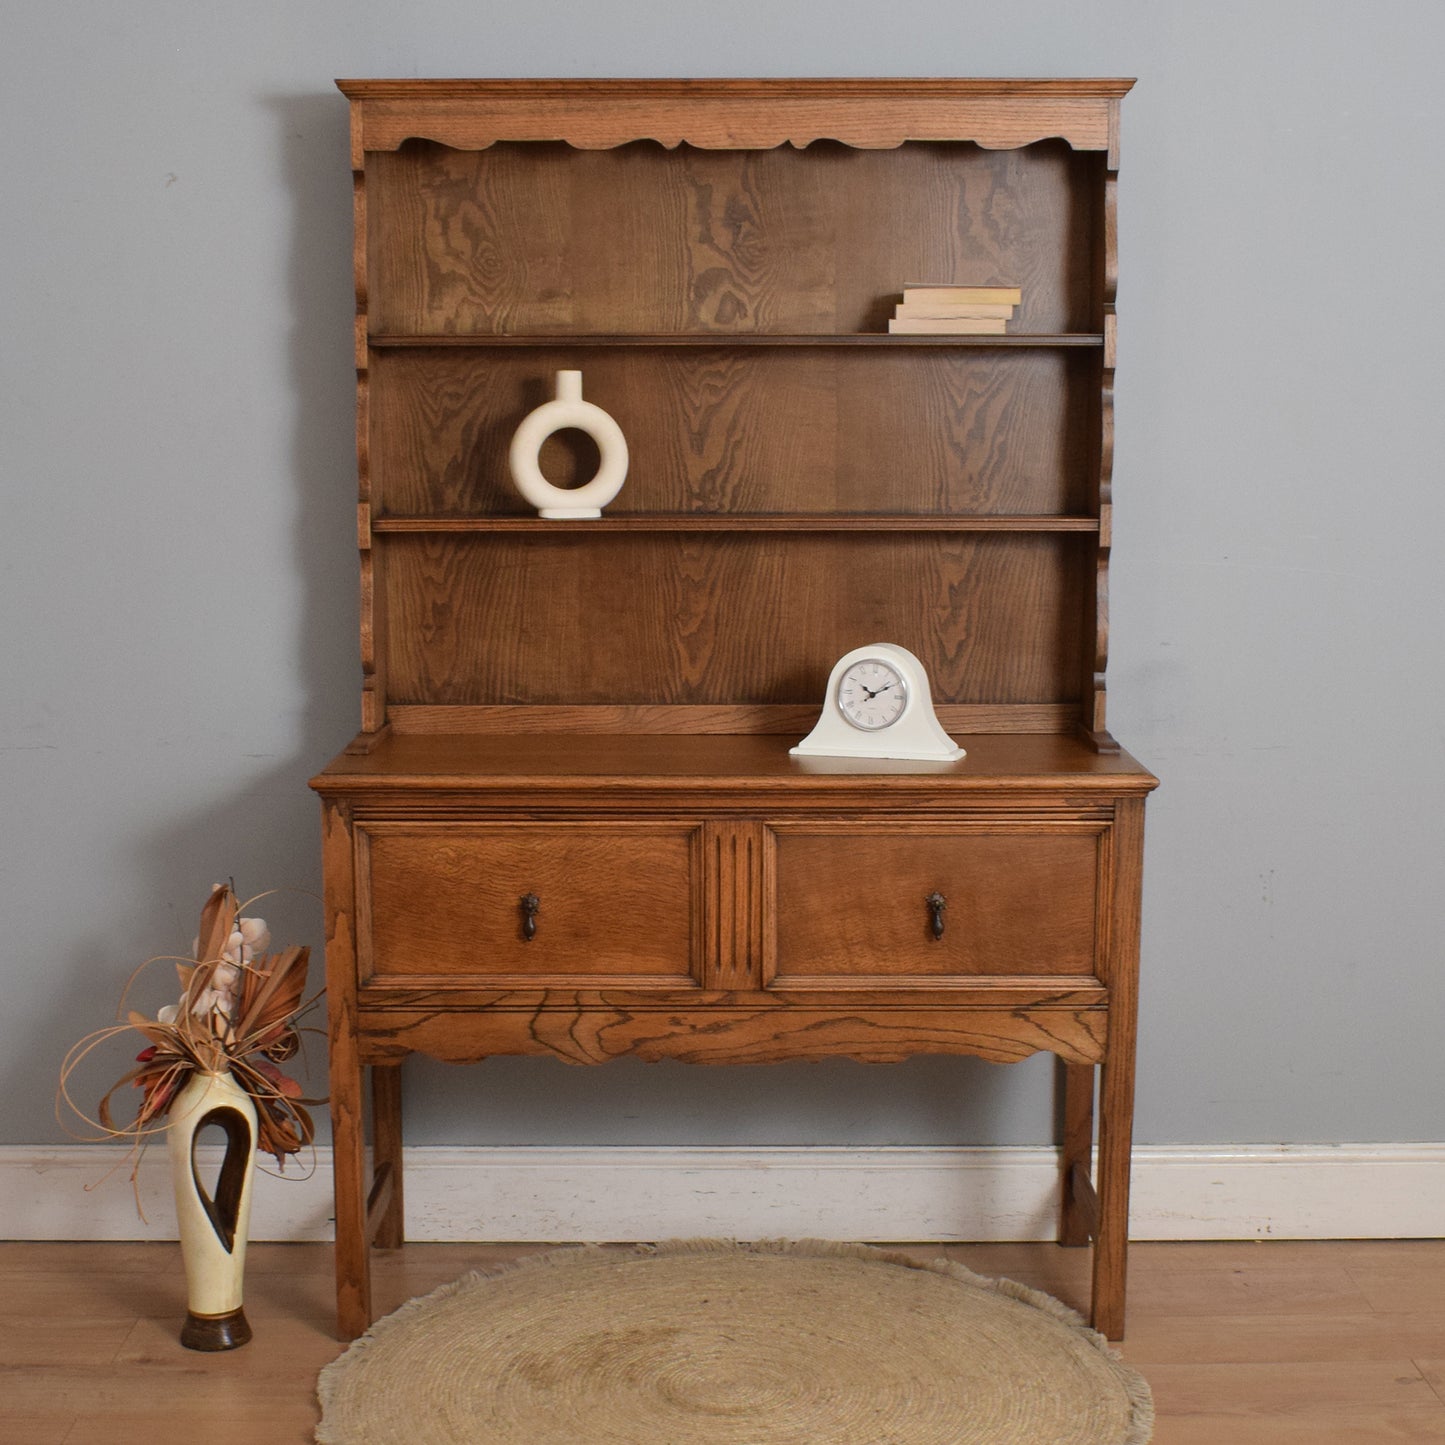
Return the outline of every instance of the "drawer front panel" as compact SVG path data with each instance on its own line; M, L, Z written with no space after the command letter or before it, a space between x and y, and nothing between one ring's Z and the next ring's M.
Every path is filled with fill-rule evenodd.
M1102 861L1101 830L1090 826L1047 830L986 830L957 827L880 829L865 820L843 827L779 826L776 831L776 929L771 984L782 987L874 980L895 987L936 986L944 979L989 976L1088 976L1095 971ZM943 898L941 911L929 905L932 894Z
M609 824L373 824L358 827L359 958L361 977L374 983L422 979L567 985L599 983L694 985L696 844L695 828ZM532 937L527 938L524 896L537 899Z

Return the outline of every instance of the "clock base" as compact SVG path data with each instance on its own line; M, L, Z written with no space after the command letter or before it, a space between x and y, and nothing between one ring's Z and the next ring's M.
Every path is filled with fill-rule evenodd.
M938 749L920 749L880 748L876 750L865 750L865 745L859 744L843 749L811 746L801 743L789 749L790 755L804 757L842 757L858 759L876 758L880 760L931 761L951 762L966 758L966 750L956 746L950 750Z

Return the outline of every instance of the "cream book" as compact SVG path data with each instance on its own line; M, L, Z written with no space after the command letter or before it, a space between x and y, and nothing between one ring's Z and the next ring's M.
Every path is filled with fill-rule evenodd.
M889 322L889 333L894 334L947 334L1002 335L1006 333L1007 321L1001 318L920 318L896 317Z
M922 302L907 300L895 308L897 315L918 318L994 318L1011 319L1016 307L1007 304Z
M904 304L916 302L939 302L947 304L971 303L1017 305L1021 303L1021 289L1017 287L946 285L931 283L904 283Z

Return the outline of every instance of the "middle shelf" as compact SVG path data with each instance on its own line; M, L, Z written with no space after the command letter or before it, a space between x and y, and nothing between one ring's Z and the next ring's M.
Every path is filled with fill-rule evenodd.
M992 532L1099 533L1101 524L1097 517L1032 515L944 516L892 514L879 516L806 514L734 515L674 514L611 514L598 519L540 519L534 516L463 516L381 515L370 518L370 532L428 534L464 533L589 532L600 534L624 532L689 532L710 533L767 532L921 532L976 533Z

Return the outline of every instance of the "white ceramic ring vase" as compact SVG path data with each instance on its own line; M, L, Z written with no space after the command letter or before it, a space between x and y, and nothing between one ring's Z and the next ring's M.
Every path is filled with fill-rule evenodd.
M612 501L620 490L627 473L629 459L626 441L617 422L599 407L582 399L582 373L576 369L556 372L556 398L529 413L515 432L509 451L510 472L517 490L546 519L599 518L602 507ZM600 454L600 468L588 483L572 489L556 487L543 476L539 463L541 448L550 435L564 429L578 429L594 439Z
M249 1228L258 1122L253 1101L228 1073L195 1073L172 1104L167 1135L182 1254L186 1274L188 1312L180 1343L193 1350L216 1351L232 1349L248 1343L252 1334L243 1309L244 1264ZM227 1142L213 1197L200 1178L196 1154L198 1133L210 1124L222 1128Z

